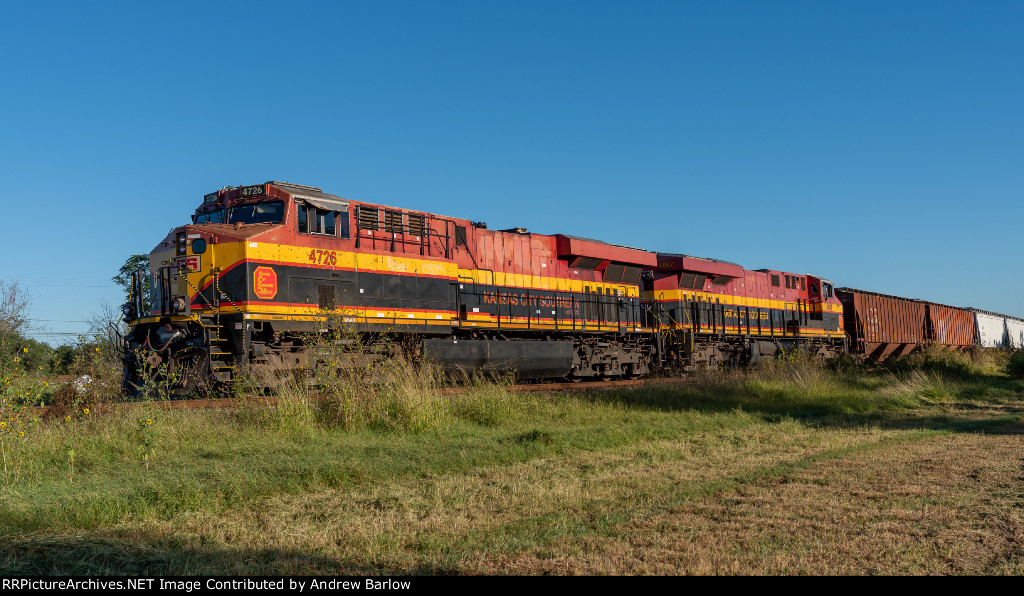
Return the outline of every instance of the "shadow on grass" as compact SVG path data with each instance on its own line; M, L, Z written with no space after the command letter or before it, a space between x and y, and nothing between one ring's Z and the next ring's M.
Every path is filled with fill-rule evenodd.
M28 536L0 539L0 574L7 576L94 576L111 575L133 577L206 575L306 575L357 576L380 575L453 575L460 572L451 566L415 564L409 567L377 566L365 561L355 562L318 554L308 554L297 550L236 548L183 544L174 540L163 541L152 537L107 531L100 535L93 534L59 535L37 534Z
M843 374L820 370L791 376L759 377L721 374L695 378L690 382L651 382L641 386L581 394L581 398L596 403L667 412L727 413L740 411L756 415L769 422L792 419L816 426L843 428L870 427L888 429L1002 433L1001 427L1024 417L1024 382L992 375L958 375L951 379L935 373L917 376L887 372L880 374ZM1019 434L1018 430L1008 429L1004 432Z

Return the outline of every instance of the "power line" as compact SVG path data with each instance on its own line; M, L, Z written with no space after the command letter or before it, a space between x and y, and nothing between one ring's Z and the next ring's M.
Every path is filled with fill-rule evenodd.
M64 320L42 319L28 319L29 321L36 322L50 322L73 323L88 323L91 321L81 320Z
M28 290L35 290L40 291L47 290L54 288L64 288L87 289L115 289L115 287L90 284L40 284L38 285L28 285L22 286Z

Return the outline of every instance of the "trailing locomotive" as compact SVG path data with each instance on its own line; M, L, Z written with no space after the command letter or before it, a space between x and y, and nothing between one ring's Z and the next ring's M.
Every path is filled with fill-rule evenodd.
M778 350L799 348L819 358L831 358L845 351L842 306L834 294L832 282L823 278L766 269L751 271L729 262L671 254L657 254L657 268L650 273L649 289L642 295L657 314L663 362L686 369L699 365L715 366L722 363L733 366L758 363L762 357L774 355Z

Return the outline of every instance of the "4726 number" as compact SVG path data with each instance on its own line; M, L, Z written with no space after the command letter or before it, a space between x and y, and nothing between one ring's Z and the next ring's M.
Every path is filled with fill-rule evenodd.
M308 257L309 261L316 264L333 265L337 265L337 255L336 251L323 250L317 249L312 249Z

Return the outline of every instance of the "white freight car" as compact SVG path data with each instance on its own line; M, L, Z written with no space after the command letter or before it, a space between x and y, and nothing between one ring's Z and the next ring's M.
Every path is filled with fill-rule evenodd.
M979 346L986 347L1004 348L1008 346L1007 339L1007 329L1004 315L971 309L975 314Z
M1024 320L1014 317L1006 316L1005 321L1008 338L1008 347L1016 349L1024 349Z

